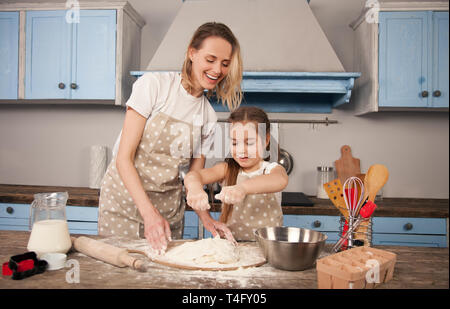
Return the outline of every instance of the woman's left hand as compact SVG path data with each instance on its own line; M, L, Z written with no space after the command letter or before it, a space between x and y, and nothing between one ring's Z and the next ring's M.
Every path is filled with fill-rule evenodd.
M223 202L229 204L235 204L239 203L243 201L246 195L245 189L240 185L235 185L233 186L227 186L223 187L220 193L215 195L215 198L222 201Z

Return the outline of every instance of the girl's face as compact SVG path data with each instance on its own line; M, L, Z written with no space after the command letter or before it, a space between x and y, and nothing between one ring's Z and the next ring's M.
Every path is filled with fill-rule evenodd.
M221 37L213 36L204 39L200 49L190 48L189 51L189 56L192 62L192 75L194 83L194 91L193 95L201 95L204 89L212 90L227 74L228 72L232 54L232 47L230 43Z
M249 171L255 170L258 168L263 156L264 150L271 135L267 134L265 142L257 133L258 125L253 122L237 122L232 124L230 129L231 137L231 153L233 158L244 170Z

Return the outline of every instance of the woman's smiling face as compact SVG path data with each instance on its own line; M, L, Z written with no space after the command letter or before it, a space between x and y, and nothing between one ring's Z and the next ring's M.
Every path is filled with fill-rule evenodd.
M211 90L227 75L232 54L232 47L230 43L221 37L213 36L204 39L200 49L191 48L189 51L189 56L192 62L192 75L194 83L193 95L197 96L201 95L204 89Z
M264 152L265 145L268 141L263 141L257 133L258 126L253 122L237 122L232 124L230 128L231 140L231 153L234 160L246 171L251 171L258 168Z

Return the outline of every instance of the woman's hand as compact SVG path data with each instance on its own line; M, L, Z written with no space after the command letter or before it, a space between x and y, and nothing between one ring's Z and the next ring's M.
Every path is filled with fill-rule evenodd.
M154 210L149 213L144 220L144 235L147 240L150 244L153 250L155 250L158 254L162 254L166 251L169 241L171 241L171 235L170 226L167 220L165 220L157 210L153 208Z
M229 204L235 204L239 203L243 201L246 195L246 192L243 186L239 185L236 185L232 186L227 186L223 187L220 193L215 195L215 198L222 201L223 202Z
M207 194L206 193L203 189L190 189L192 190L187 190L187 197L186 195L187 204L195 210L205 210L210 209L210 207Z
M234 244L237 245L237 243L232 234L230 230L226 225L226 224L215 220L210 217L206 217L202 220L204 228L207 229L215 238L219 233L220 237L221 237L226 239L230 241Z

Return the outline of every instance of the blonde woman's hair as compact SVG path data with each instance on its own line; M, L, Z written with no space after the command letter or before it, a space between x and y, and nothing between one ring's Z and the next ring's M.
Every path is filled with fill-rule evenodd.
M199 27L195 32L188 46L188 47L182 69L182 76L191 91L193 87L193 83L191 75L192 69L192 62L189 56L189 48L200 49L203 42L206 38L213 36L219 37L224 39L232 45L232 53L230 61L228 73L216 86L213 90L208 90L207 96L208 98L212 97L215 91L217 99L227 106L230 111L234 111L240 104L242 100L242 93L241 86L243 67L240 51L240 46L238 41L230 29L225 24L214 22L207 22Z

